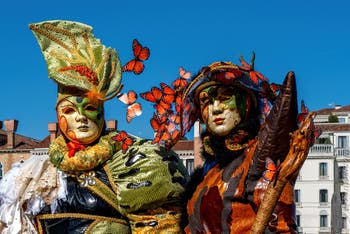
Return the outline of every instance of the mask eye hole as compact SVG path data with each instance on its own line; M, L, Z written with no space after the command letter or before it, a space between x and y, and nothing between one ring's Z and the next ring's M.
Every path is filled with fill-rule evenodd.
M69 115L74 113L75 111L75 109L71 107L66 107L62 109L62 113L65 114Z
M97 107L90 105L89 105L85 107L85 110L91 112L95 112L97 109Z
M200 105L207 105L209 102L209 96L207 92L201 92L199 95L199 99Z

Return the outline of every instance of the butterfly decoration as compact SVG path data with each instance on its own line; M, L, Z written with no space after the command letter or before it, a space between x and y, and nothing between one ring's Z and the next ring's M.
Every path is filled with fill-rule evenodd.
M276 177L278 173L279 169L279 165L278 167L271 158L267 157L265 161L265 171L263 173L263 178L268 181L273 181Z
M241 71L237 69L233 69L230 71L226 72L222 72L216 75L215 79L225 84L231 84L234 79L240 77L242 75L242 71Z
M160 83L160 87L152 87L150 91L144 92L140 94L141 98L152 103L155 110L154 114L150 121L151 126L154 131L154 143L164 143L165 147L170 148L180 139L181 135L181 117L180 117L184 110L182 95L184 90L187 85L187 80L191 77L191 73L180 67L179 70L179 77L172 82L170 86L164 83Z
M260 83L259 82L259 80L264 81L268 81L268 80L265 76L258 72L254 70L255 53L253 52L251 60L251 64L247 63L244 59L243 56L240 56L241 67L240 65L239 67L240 69L249 73L249 76L252 81L256 84Z
M306 117L309 113L309 111L305 104L304 100L301 100L301 112L298 114L297 119L298 124L300 124L304 121Z
M152 87L150 91L139 94L142 98L150 102L154 103L154 106L153 106L156 110L158 114L162 115L166 114L170 114L171 111L172 113L171 106L175 99L175 90L166 84L164 83L160 83L161 88L156 87Z
M143 72L144 68L143 60L144 61L148 59L150 55L150 51L148 47L143 47L136 38L135 40L134 38L132 45L133 52L134 56L134 59L133 59L128 62L122 67L122 71L125 72L132 72L137 75L138 75Z
M275 101L280 91L282 86L278 84L272 83L270 84L266 81L262 81L260 87L261 85L262 91L260 92L260 96L264 98L267 98L272 104Z
M187 84L187 81L190 77L191 79L191 73L185 70L184 68L180 67L179 70L179 78L178 78L172 82L172 86L173 86L175 90L179 91L184 89L185 88Z
M124 131L119 132L117 135L116 135L112 137L112 140L114 140L118 142L120 142L122 143L121 148L123 153L124 153L128 150L129 146L131 146L133 143L133 139Z
M137 99L137 95L135 91L132 90L127 93L122 93L117 95L117 98L122 102L127 105L128 105L126 115L127 122L130 123L136 116L140 116L142 113L142 108L141 104L137 103L135 103Z

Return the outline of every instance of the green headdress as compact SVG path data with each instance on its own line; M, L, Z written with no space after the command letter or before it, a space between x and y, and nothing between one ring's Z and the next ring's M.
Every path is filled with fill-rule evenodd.
M71 95L85 95L94 100L105 101L112 98L117 95L121 88L121 66L119 58L115 49L104 46L92 33L92 27L81 23L69 21L57 20L30 24L29 27L33 32L40 46L48 67L49 77L58 83L58 102L64 98Z

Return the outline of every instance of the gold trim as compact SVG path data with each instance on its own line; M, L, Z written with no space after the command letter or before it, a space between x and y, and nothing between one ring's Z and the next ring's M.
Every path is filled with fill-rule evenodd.
M90 233L95 226L100 222L100 220L96 220L92 222L85 231L85 233Z
M109 169L109 166L108 168L107 163L103 168L105 171L109 181L114 192L115 193L119 192L118 191L118 189L113 179L113 176Z
M38 227L38 233L43 234L43 228L41 223L40 220L50 219L69 218L80 218L84 219L95 220L89 226L87 230L89 230L96 226L98 221L106 221L128 225L128 222L125 220L114 218L96 215L77 213L61 213L57 214L47 214L37 215L36 218L37 223Z
M96 184L92 185L88 185L87 188L93 192L101 198L119 212L120 212L119 205L118 207L118 202L116 194L106 185L97 178L95 176L94 179L96 182Z

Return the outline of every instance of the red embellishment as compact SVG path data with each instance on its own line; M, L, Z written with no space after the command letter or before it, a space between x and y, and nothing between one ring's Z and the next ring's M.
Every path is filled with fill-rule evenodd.
M122 142L122 152L124 153L129 149L127 148L133 144L133 141L131 137L129 137L125 131L121 131L120 133L113 137L111 138L114 140L120 142Z
M76 152L82 150L86 148L84 145L77 143L73 142L69 142L67 145L69 151L68 152L68 157L72 157L74 156Z
M58 70L61 72L66 71L73 70L77 72L82 76L83 76L87 77L89 82L94 83L92 84L97 85L98 83L97 74L89 68L83 65L79 65L75 66L70 66L64 67Z

